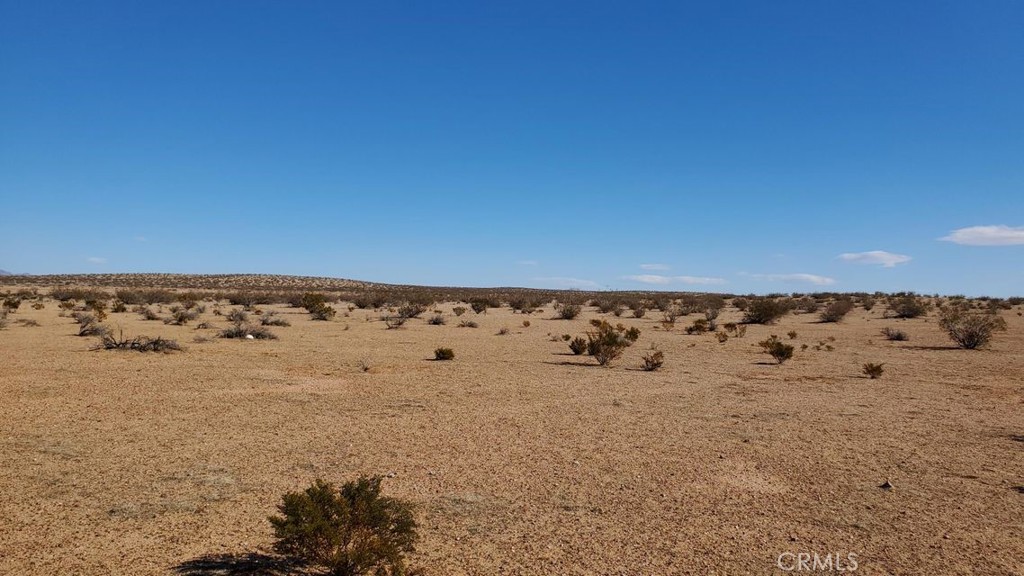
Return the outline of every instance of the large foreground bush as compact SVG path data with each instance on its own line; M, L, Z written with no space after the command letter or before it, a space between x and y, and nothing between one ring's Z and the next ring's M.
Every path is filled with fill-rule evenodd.
M381 495L381 477L362 478L345 484L338 490L332 485L319 480L304 491L285 494L278 508L281 515L269 517L276 537L275 550L329 570L331 576L394 576L417 574L418 570L408 570L404 555L413 551L418 535L411 505L405 501Z
M966 312L960 309L950 309L943 312L939 320L939 325L959 347L967 349L976 349L987 345L996 331L1006 330L1006 323L1004 319L994 314Z

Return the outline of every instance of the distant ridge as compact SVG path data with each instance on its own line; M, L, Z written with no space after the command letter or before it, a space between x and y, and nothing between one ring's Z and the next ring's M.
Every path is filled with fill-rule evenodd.
M4 270L0 270L0 276L12 276L13 274L9 272Z
M146 273L93 274L17 275L5 273L0 283L6 284L53 285L71 285L120 288L135 287L228 290L250 289L271 290L310 289L329 290L362 289L388 286L386 285L339 278L261 274L180 274Z

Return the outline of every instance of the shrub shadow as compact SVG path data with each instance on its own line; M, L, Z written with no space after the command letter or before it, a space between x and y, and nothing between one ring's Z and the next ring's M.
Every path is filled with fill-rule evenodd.
M252 552L237 554L214 554L206 555L183 562L173 567L173 574L185 576L276 576L313 574L304 563L292 559L259 553Z

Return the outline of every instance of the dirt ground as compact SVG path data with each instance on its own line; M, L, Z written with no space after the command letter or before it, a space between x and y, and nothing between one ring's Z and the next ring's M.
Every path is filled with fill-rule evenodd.
M681 329L696 317L681 318L671 333L660 327L660 316L616 319L643 332L639 340L612 368L598 367L551 336L583 334L596 309L573 321L556 320L550 305L528 317L503 308L464 316L480 326L462 329L446 303L447 326L412 320L399 330L386 330L378 312L357 309L330 322L315 322L299 309L269 305L293 325L274 329L276 342L215 339L216 329L195 329L198 321L227 326L211 309L189 326L170 326L129 313L111 314L105 323L128 334L176 338L187 350L169 355L90 350L96 340L76 336L77 326L49 300L41 311L23 304L0 335L0 573L16 575L91 574L279 574L289 570L269 556L272 536L268 520L284 492L305 488L316 477L340 483L363 474L385 475L384 492L416 502L422 537L412 560L433 575L548 574L571 575L786 574L777 564L781 553L856 556L857 574L1024 574L1024 321L1015 310L1002 312L1010 327L982 352L954 349L931 318L900 321L882 319L883 305L868 313L858 308L841 324L818 324L816 315L788 315L775 326L750 326L746 336L719 343L713 334L687 336ZM769 364L757 341L796 330L796 356L784 365ZM666 354L662 371L640 371L640 357L654 343ZM885 374L876 381L860 375L863 362L885 362ZM888 342L879 333L887 325L908 332L909 342ZM437 346L454 348L454 362L432 361ZM720 321L738 320L739 311L728 309Z

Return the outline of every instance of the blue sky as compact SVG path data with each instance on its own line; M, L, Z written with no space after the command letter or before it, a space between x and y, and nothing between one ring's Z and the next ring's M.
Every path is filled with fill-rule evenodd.
M407 2L64 2L0 0L0 269L28 273L117 272L252 272L334 276L387 282L447 285L719 290L728 292L905 290L978 295L1024 294L1024 2L1003 2Z

